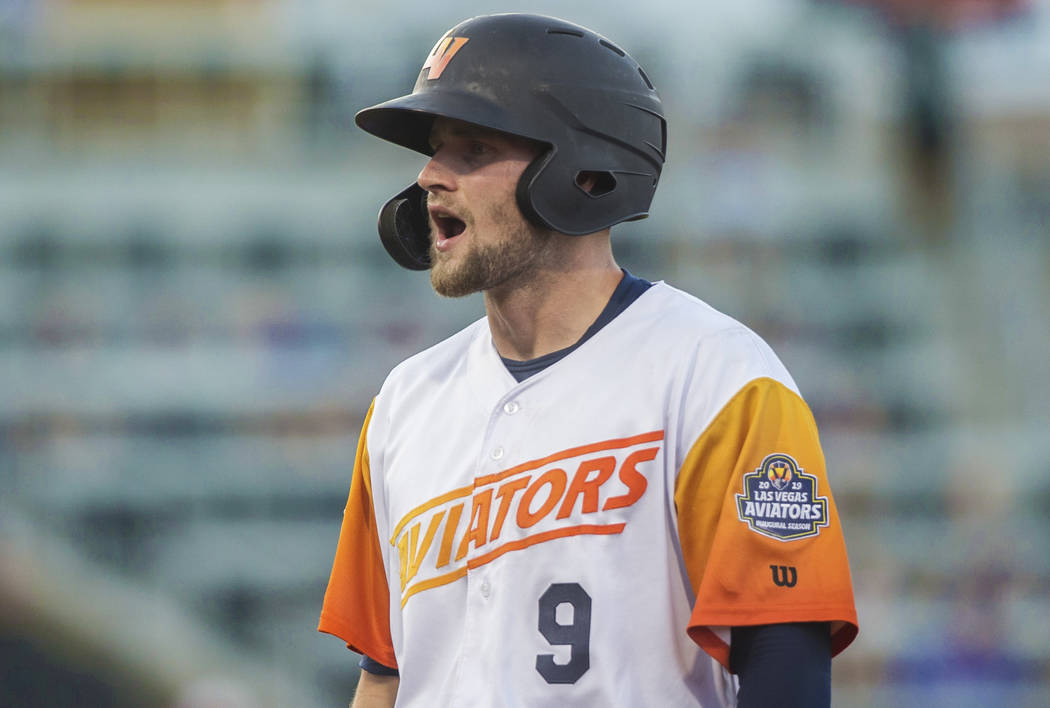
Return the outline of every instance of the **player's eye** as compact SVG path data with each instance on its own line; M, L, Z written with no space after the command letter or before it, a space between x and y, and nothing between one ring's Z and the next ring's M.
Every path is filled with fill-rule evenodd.
M489 146L484 143L475 140L470 142L468 149L469 154L476 156L484 155L488 153L490 149Z

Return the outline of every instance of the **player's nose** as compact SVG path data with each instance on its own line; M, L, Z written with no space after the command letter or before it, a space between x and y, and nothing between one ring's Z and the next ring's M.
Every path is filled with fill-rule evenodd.
M438 153L430 158L417 177L417 184L428 192L441 191L454 191L456 187L455 172L442 162Z

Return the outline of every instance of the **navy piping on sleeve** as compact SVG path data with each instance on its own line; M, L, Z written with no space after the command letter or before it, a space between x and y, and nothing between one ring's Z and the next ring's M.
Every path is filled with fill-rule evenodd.
M399 676L399 672L396 668L388 667L363 654L359 662L359 667L363 670L371 674L383 676Z

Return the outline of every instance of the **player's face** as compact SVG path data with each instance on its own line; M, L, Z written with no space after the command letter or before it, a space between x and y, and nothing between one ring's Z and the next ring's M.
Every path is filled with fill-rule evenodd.
M527 222L516 205L515 190L521 173L539 153L539 146L527 140L440 117L435 123L430 138L435 153L419 175L418 182L427 192L431 241L431 281L436 293L451 297L524 283L539 265L550 258L553 234Z

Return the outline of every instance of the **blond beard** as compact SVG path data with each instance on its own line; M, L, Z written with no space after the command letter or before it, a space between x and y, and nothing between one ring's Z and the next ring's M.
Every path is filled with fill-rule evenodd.
M515 228L504 232L503 238L494 243L482 244L466 244L469 250L462 254L458 263L452 262L448 254L441 253L431 243L430 254L432 266L430 272L432 287L440 295L447 297L460 297L510 284L515 280L522 281L548 259L553 239L553 233L530 224L523 219L515 206L513 211L498 205L492 210L493 224L514 224Z

